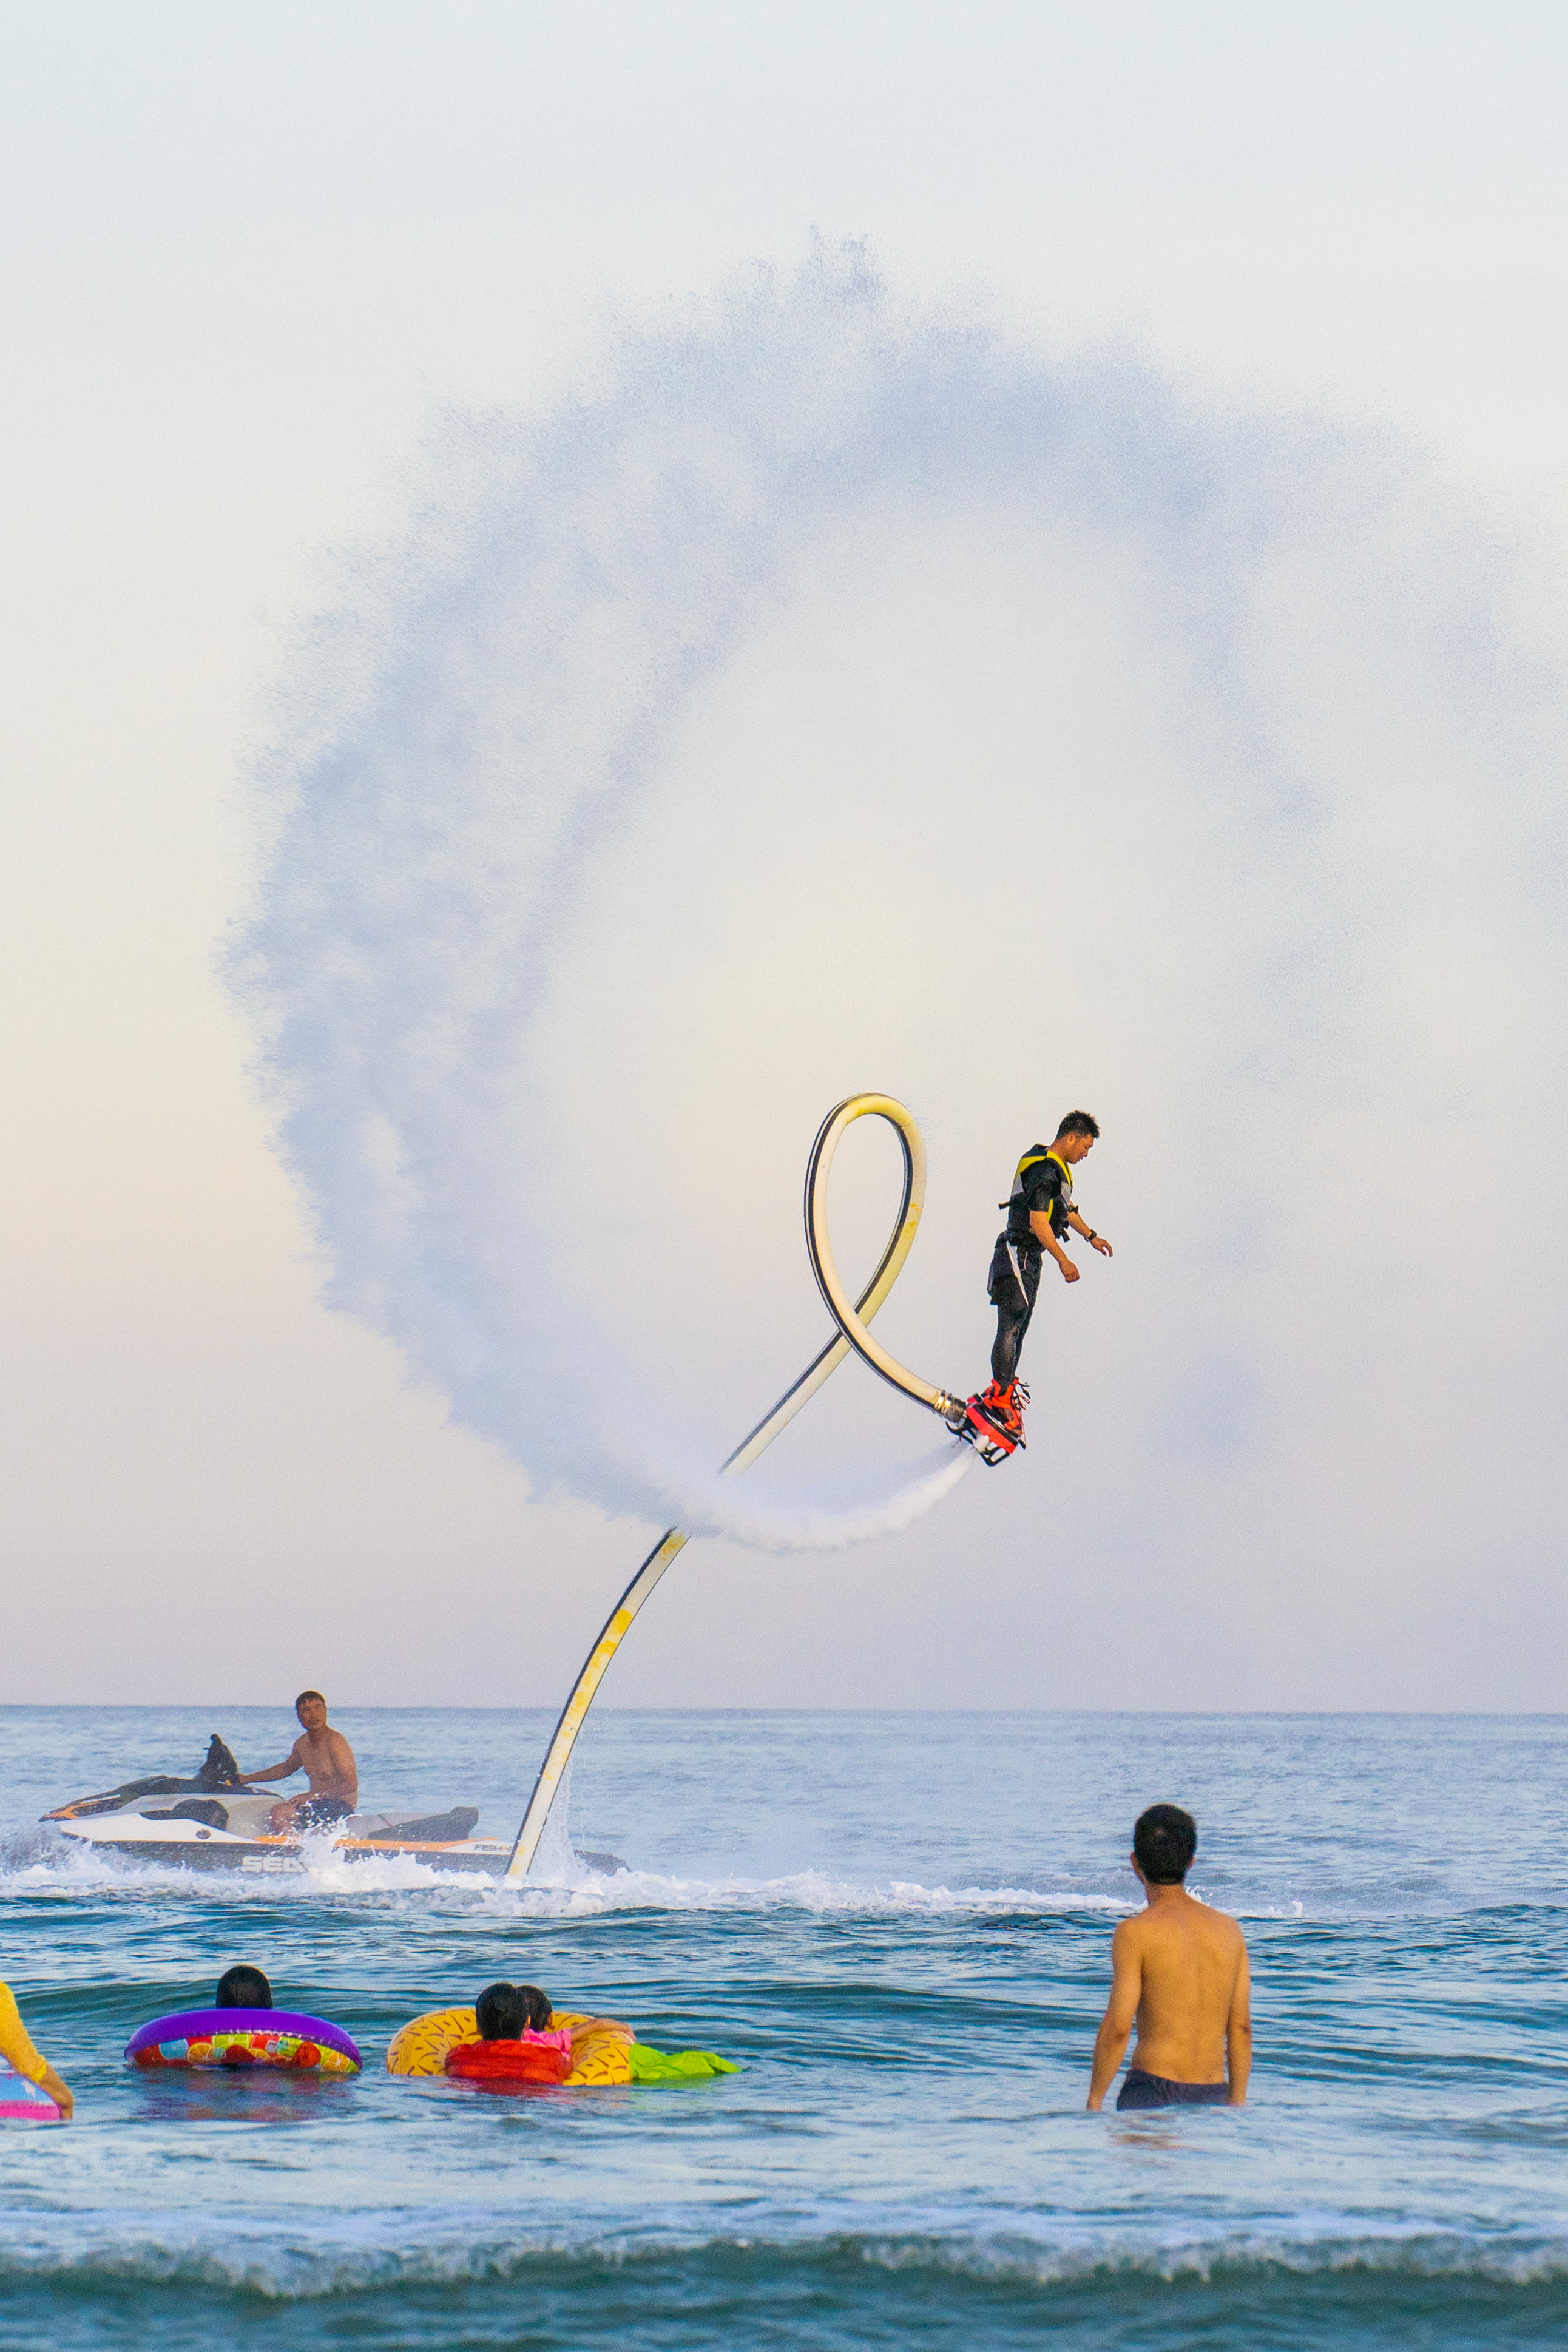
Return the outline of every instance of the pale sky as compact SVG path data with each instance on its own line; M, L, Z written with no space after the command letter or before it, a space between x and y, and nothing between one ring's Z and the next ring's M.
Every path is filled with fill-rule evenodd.
M862 5L73 5L5 7L0 171L5 215L5 1578L4 1700L273 1700L313 1681L343 1703L553 1703L647 1539L584 1505L531 1503L523 1473L408 1382L392 1348L320 1304L310 1236L246 1073L252 1045L216 966L256 877L246 769L285 635L334 553L392 510L434 415L477 405L544 410L583 381L617 318L663 313L758 257L795 269L818 236L861 238L902 298L984 304L1025 342L1122 351L1228 409L1291 407L1389 427L1434 456L1435 545L1461 513L1518 641L1559 657L1568 318L1561 297L1568 25L1546 6ZM1439 952L1423 932L1399 986L1421 1000L1465 977L1418 1087L1381 994L1357 1063L1355 1132L1332 1132L1333 1095L1300 1088L1236 1162L1281 1216L1308 1154L1342 1205L1258 1275L1226 1274L1225 1328L1311 1360L1273 1436L1218 1444L1193 1398L1173 1395L1160 1465L1127 1400L1203 1311L1170 1270L1194 1245L1163 1203L1194 1162L1232 1213L1224 1105L1197 1121L1173 1080L1163 983L1205 883L1191 835L1127 835L1143 928L1169 951L1064 1045L1044 1002L1068 908L1092 970L1097 896L1122 887L1089 830L1053 838L1056 921L1000 941L995 976L1032 1049L1011 1101L999 1061L983 1107L943 1077L963 1042L888 1035L933 1116L932 1273L898 1328L917 1355L921 1295L953 1335L973 1236L960 1213L1073 1097L1099 1108L1107 1133L1082 1186L1092 1221L1136 1240L1071 1297L1077 1353L1026 1362L1043 1406L1027 1462L966 1484L915 1534L821 1560L692 1547L637 1629L606 1696L623 1704L1559 1706L1561 1065L1531 1066L1529 1011L1554 978L1524 877L1485 869L1487 755L1445 739L1442 700L1417 663L1401 699L1354 703L1370 784L1335 854L1460 893ZM616 1121L573 1093L587 1050L635 1130L666 1139L637 1234L626 1351L658 1379L665 1330L679 1335L671 1383L721 1456L801 1366L820 1326L793 1217L814 1121L849 1086L907 1082L834 1059L842 1007L814 1003L734 1087L752 1108L787 1064L755 1332L714 1395L702 1313L704 1221L731 1216L722 1130L705 1128L689 1169L658 1124L669 1073L625 1007L649 950L634 870L646 854L711 950L674 973L690 1086L736 1065L724 1007L757 982L758 937L715 920L740 872L777 877L799 853L786 798L808 770L831 815L854 760L976 750L952 677L976 677L1030 603L1039 554L973 514L952 522L942 561L965 593L910 604L920 550L824 548L820 580L693 709L666 803L610 866L581 954L584 1028L558 1035L556 1083L605 1149ZM1181 687L1130 714L1107 624L1086 631L1078 699L1044 714L1083 762L1113 756L1155 810ZM1373 730L1422 745L1464 853L1429 872L1426 804L1377 789ZM1321 757L1342 710L1310 682L1351 676L1345 650L1301 668L1299 740ZM722 853L723 779L744 772L787 819ZM1400 1263L1341 1291L1362 1187ZM980 884L923 911L978 961L989 947ZM836 655L852 627L897 646L870 697ZM895 1454L928 1442L877 1398L852 1426ZM1455 1209L1437 1213L1478 1102L1485 1126ZM779 882L769 971L789 968L793 899ZM1067 567L1079 621L1106 583ZM1401 1104L1395 1134L1374 1131L1379 1083ZM972 1312L976 1384L990 1328Z

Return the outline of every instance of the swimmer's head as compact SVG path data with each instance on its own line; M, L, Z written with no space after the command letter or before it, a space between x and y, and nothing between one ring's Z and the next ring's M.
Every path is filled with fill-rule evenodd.
M520 2040L526 2030L543 2032L550 2028L552 2013L549 1999L539 1987L500 1981L485 1989L476 2001L476 2021L479 2036L485 2040Z
M520 1994L525 1998L529 2005L528 2023L534 2032L544 2032L550 2029L552 2018L552 2009L549 1999L540 1988L529 1984L516 1988Z
M300 1694L295 1702L295 1711L298 1718L308 1730L319 1728L327 1722L327 1703L321 1693L312 1689L307 1689Z
M1198 1832L1194 1818L1181 1807L1160 1802L1145 1810L1136 1822L1133 1836L1133 1858L1144 1879L1151 1885L1178 1885L1183 1882L1195 1854Z
M216 1990L215 2005L219 2008L251 2009L271 2009L274 2005L272 1990L268 1977L258 1969L242 1964L229 1969L219 1980Z
M506 1981L499 1981L480 1991L476 2003L476 2022L480 2038L487 2041L520 2041L530 2021L530 2007L524 1990Z

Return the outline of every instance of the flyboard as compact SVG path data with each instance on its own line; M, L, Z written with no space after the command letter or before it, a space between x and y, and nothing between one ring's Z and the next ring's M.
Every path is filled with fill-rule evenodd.
M978 1409L976 1399L959 1397L910 1371L879 1345L868 1327L888 1297L912 1247L923 1207L926 1180L925 1147L917 1124L908 1108L882 1093L865 1093L845 1099L823 1120L807 1165L805 1201L807 1248L816 1278L837 1333L722 1465L721 1475L739 1475L761 1455L852 1350L883 1380L938 1416L955 1437L973 1444L993 1466L1012 1453L1015 1444ZM837 1145L852 1122L870 1115L889 1121L900 1139L903 1161L902 1201L889 1239L869 1283L858 1299L851 1302L833 1259L826 1212L827 1181ZM667 1531L623 1592L579 1674L556 1727L503 1874L513 1880L528 1876L578 1735L605 1675L637 1614L689 1539L678 1526Z

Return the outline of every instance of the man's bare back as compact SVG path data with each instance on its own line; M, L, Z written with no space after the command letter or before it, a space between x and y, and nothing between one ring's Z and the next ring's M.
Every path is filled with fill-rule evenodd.
M1088 2105L1099 2111L1114 2078L1134 2023L1137 2036L1122 2105L1244 2104L1251 2067L1249 1972L1245 1941L1236 1921L1193 1898L1180 1880L1151 1879L1134 1851L1132 1866L1145 1887L1147 1908L1118 1927L1112 1938L1112 1991L1097 2038ZM1150 1809L1190 1825L1190 1818L1172 1806ZM1143 1834L1149 1813L1139 1823L1140 1844L1149 1844Z

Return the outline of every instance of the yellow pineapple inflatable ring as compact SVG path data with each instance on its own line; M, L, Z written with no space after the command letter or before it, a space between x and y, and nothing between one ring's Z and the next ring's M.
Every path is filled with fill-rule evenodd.
M444 2074L449 2053L460 2044L479 2042L475 2010L471 2006L426 2013L403 2027L393 2039L386 2054L386 2070L394 2075L433 2076ZM589 2035L574 2047L574 2070L565 2079L563 2087L587 2087L627 2084L634 2079L626 2041L607 2030ZM587 2014L554 2010L552 2025L575 2030L590 2022Z

